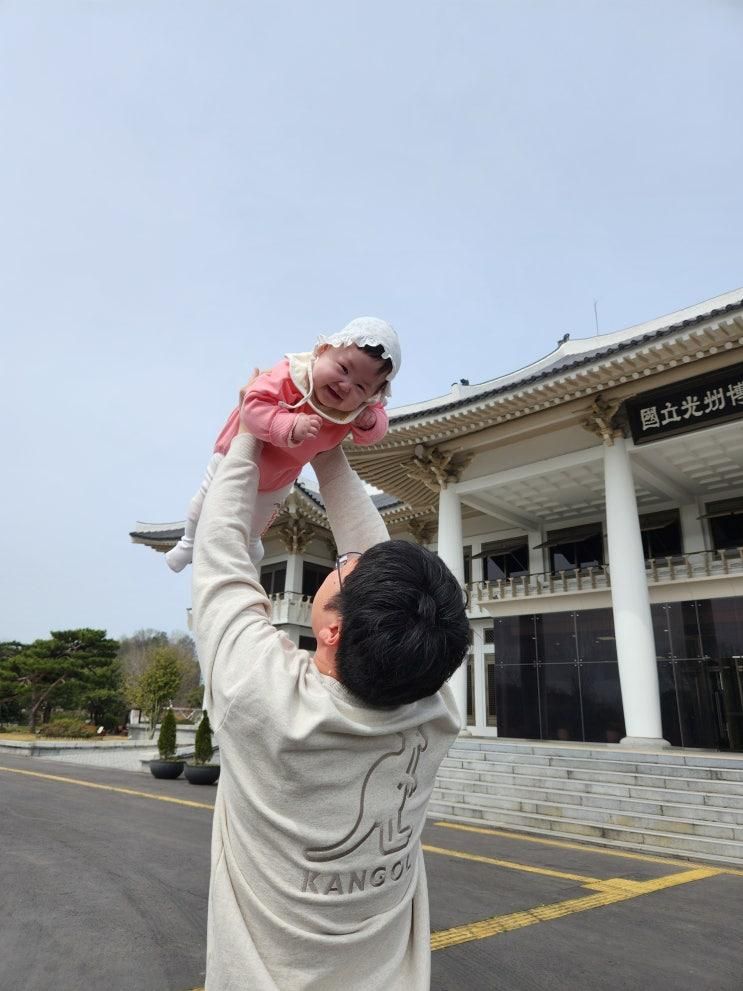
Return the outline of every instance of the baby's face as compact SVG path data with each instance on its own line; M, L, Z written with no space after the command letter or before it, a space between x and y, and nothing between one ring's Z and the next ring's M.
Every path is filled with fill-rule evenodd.
M313 370L313 386L316 397L325 407L342 412L352 412L360 407L381 389L384 383L384 377L379 360L369 355L354 345L341 348L328 347L316 359Z

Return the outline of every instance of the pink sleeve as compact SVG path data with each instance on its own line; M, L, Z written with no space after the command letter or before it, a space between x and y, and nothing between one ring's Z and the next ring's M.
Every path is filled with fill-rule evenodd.
M291 397L293 386L288 378L288 363L284 360L269 371L258 376L246 392L240 414L240 419L252 435L275 446L284 448L298 446L291 439L291 432L298 414L279 405L279 403Z
M387 432L388 426L388 418L384 408L381 403L376 403L369 407L376 415L376 421L374 425L367 429L362 429L352 423L351 431L354 442L362 446L367 446L372 445L378 442L384 437Z

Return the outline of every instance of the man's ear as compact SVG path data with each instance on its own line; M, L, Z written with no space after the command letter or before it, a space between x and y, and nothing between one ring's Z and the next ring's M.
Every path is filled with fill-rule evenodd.
M337 649L340 638L342 622L340 616L336 613L332 611L328 611L325 620L319 630L317 638L324 646L333 650Z

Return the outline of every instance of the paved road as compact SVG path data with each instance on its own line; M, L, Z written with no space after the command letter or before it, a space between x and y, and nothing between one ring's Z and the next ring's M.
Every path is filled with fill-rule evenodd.
M147 775L3 756L0 760L0 984L1 991L75 991L87 987L120 991L186 991L203 985L203 973L212 789L190 787L185 781L158 782ZM590 991L743 991L743 873L677 861L624 855L491 829L471 830L431 822L424 835L430 888L434 950L432 991L553 991L557 988Z

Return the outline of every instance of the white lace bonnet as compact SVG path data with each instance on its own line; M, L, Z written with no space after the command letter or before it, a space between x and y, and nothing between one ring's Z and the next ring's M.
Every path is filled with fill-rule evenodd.
M397 333L389 323L381 319L373 317L361 317L353 320L340 331L328 336L320 335L312 353L314 359L328 347L345 347L353 344L361 348L368 346L374 347L382 345L383 350L380 358L391 360L392 370L387 374L385 383L379 395L383 402L390 394L390 383L399 371L401 363L401 350Z

